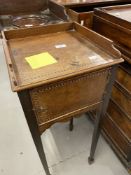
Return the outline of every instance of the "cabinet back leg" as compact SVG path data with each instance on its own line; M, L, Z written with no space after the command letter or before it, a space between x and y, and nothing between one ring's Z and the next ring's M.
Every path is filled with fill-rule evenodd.
M89 158L88 159L89 164L93 163L94 159L94 156L98 140L99 136L100 136L101 126L100 126L102 118L104 117L107 109L111 94L113 85L115 81L116 73L117 66L116 65L112 67L110 74L108 78L108 82L106 87L105 90L102 101L103 101L100 106L97 112L95 120L94 130L93 134L91 147L90 154Z
M70 119L69 128L70 131L73 131L74 127L74 126L73 122L74 124L73 119L74 118Z

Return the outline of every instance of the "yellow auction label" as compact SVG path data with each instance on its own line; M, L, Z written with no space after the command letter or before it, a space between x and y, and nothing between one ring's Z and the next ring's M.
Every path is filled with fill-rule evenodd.
M25 57L26 61L28 62L32 69L35 69L50 65L58 62L57 61L52 55L51 56L48 52L44 52L42 53L28 57Z

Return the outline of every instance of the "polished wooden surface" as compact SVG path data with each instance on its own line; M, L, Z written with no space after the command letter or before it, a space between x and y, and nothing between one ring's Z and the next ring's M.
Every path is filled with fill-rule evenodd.
M81 24L82 25L86 26L84 27L92 28L93 18L93 13L94 15L93 11L88 11L90 12L86 11L88 12L78 12L74 10L70 9L67 9L67 13L72 21L75 21Z
M30 13L35 11L35 12L43 10L47 8L47 2L49 1L45 0L34 0L33 2L28 0L29 1L25 0L0 0L0 15L14 14L18 13L16 14L21 13Z
M45 130L46 126L48 127L56 121L62 118L65 118L69 116L87 111L87 110L96 108L101 101L101 97L105 88L106 84L106 80L108 76L109 71L108 67L109 67L122 61L123 60L119 58L121 53L114 49L112 42L104 38L92 31L82 27L80 25L73 23L66 23L59 25L49 26L37 28L18 30L7 31L3 33L3 37L7 40L4 44L9 72L11 80L12 89L15 91L20 91L26 89L34 88L30 93L34 109L41 132ZM33 70L29 65L24 58L42 52L49 52L58 62L52 65ZM66 44L66 47L58 49L55 46L61 43ZM78 50L79 47L79 52L74 53L74 49ZM54 103L60 107L58 108L54 107ZM99 83L99 90L95 88ZM67 99L66 92L70 92ZM78 99L78 103L76 103L76 99ZM27 43L28 47L24 44ZM62 79L65 82L61 82ZM84 98L87 96L88 94L88 98ZM66 98L66 101L62 100ZM90 84L87 82L90 81ZM102 48L106 50L102 50Z
M58 83L52 84L46 87L42 86L34 89L30 91L31 98L34 108L35 113L36 115L40 130L42 132L44 131L46 126L50 126L57 121L59 121L73 116L74 115L86 112L86 111L96 109L101 102L101 98L103 94L104 90L106 86L108 74L109 74L109 70L107 69L108 70L104 70L92 73L88 73L82 76L80 76L63 81ZM98 88L94 87L98 86Z
M107 109L108 114L106 116L103 121L103 128L106 134L111 140L115 145L117 148L125 158L126 160L130 161L131 159L131 120L126 117L125 113L118 107L116 103L111 100L109 104L108 111Z
M74 0L51 0L57 3L68 7L69 6L70 7L74 6L87 5L87 4L91 5L102 4L107 5L105 4L111 5L109 4L123 3L121 2L126 3L127 3L131 2L131 0L126 1L128 0L76 0L78 1Z
M131 9L131 5L123 5L125 6L120 6L104 7L95 9L95 14L91 13L93 17L93 18L88 16L89 20L93 20L91 28L97 32L107 37L108 38L113 40L116 44L115 46L121 51L122 55L122 56L126 61L127 62L121 64L118 69L117 73L116 82L113 88L112 97L112 101L110 101L110 106L109 104L108 112L104 120L103 126L104 130L104 134L108 141L111 145L122 161L125 165L128 170L131 170L131 127L130 129L131 123L131 110L130 112L131 106L131 65L130 67L131 61L131 53L130 49L131 43L130 44L131 38L131 17L130 13ZM84 22L83 24L86 26Z
M124 87L120 85L122 84L115 83L114 88L113 86L112 97L115 102L116 100L116 102L125 112L129 117L131 120L131 92L126 91L126 89L122 88Z
M104 119L103 127L106 135L108 138L109 143L111 140L111 144L115 145L115 150L122 161L125 165L127 169L131 170L131 109L131 85L130 87L131 79L131 68L129 63L125 62L120 65L117 72L116 82L113 88L112 95L112 99L110 102L109 107L107 111L107 115Z
M123 6L118 6L114 8L110 7L109 7L106 9L108 14L110 14L111 15L119 18L125 20L129 22L131 22L131 15L130 10L131 12L131 6L129 5L127 6L125 6L121 7Z
M8 42L4 42L6 49L6 53L8 60L8 65L10 72L11 76L12 80L12 86L14 91L17 91L28 88L49 83L53 81L59 80L63 78L71 77L79 74L98 70L104 68L108 67L114 64L118 64L123 59L117 59L120 55L119 51L114 50L112 42L103 38L99 35L92 31L82 27L80 25L73 23L67 23L63 24L55 25L51 26L39 27L39 30L34 28L19 30L5 31L3 36ZM30 67L24 58L36 54L40 53L43 52L49 52L58 62L55 64L38 69L34 70L30 68ZM58 49L54 46L61 43L63 43L67 46L64 48ZM79 49L79 52L74 53L74 49ZM117 58L113 60L112 56ZM101 48L105 49L104 52ZM15 78L15 82L13 81ZM27 45L24 44L27 43Z
M77 6L72 6L67 8L66 7L67 13L71 19L72 20L77 22L89 28L92 28L93 20L93 18L94 8L101 7L105 7L103 8L110 6L115 5L116 9L115 10L111 8L110 13L115 14L113 15L117 15L120 13L116 13L119 11L120 7L118 9L118 5L120 5L125 4L130 2L128 1L102 1L104 2L100 1L90 1L92 2L85 1L85 3L83 6L79 1ZM121 17L126 18L129 20L130 16L129 12L129 8L128 11L126 8L124 11L124 8L122 12L121 10Z
M122 52L122 56L127 62L121 65L120 66L117 73L117 79L115 85L113 89L112 96L113 101L116 103L117 107L113 109L109 108L108 113L110 113L109 115L112 120L108 120L110 119L108 118L103 127L105 127L107 131L108 130L107 134L110 138L112 140L116 140L112 142L116 145L117 148L123 150L124 148L124 155L122 151L122 153L128 163L127 165L130 164L131 158L131 150L130 143L131 141L129 136L128 139L128 144L123 141L127 139L127 131L123 129L123 137L122 139L121 134L118 129L118 128L122 130L122 126L120 122L118 124L115 119L114 121L114 117L115 115L118 121L121 117L120 112L118 116L116 113L119 110L123 112L123 119L122 117L123 124L127 129L130 124L131 114L130 108L131 110L131 83L130 85L131 79L131 65L130 67L131 59L130 61L131 55L130 49L131 47L131 15L131 5L124 5L126 6L121 6L105 7L100 9L96 9L95 11L93 29L103 35L115 41L118 49ZM109 131L110 126L112 129L112 127L116 130L118 137L119 135L120 141L115 135L115 131ZM129 129L129 135L131 135L131 131ZM124 121L128 121L129 122L124 122ZM128 168L131 169L131 167Z
M112 86L115 80L115 76L117 64L123 62L120 52L114 47L113 42L86 28L76 23L62 23L64 24L50 25L41 27L6 31L2 32L4 50L12 88L13 91L17 91L20 100L37 149L47 175L50 175L49 171L40 139L38 136L38 128L40 134L54 123L70 118L75 115L77 115L87 111L96 109L97 113L96 121L94 129L90 153L89 159L88 160L90 164L94 161L94 155L101 129L100 127L101 119L104 115L106 111L111 93ZM41 53L42 52L49 52L57 61L57 63L33 70L26 61L25 57ZM63 43L66 47L58 48L55 46ZM31 121L35 115L33 126Z
M65 10L63 6L53 3L50 0L49 2L45 1L37 0L39 1L33 1L33 3L30 1L21 0L15 1L17 0L13 0L9 1L7 0L3 2L1 2L2 6L0 6L0 31L3 30L10 30L14 29L25 28L41 26L53 24L61 23L69 20Z
M118 46L118 48L122 53L124 58L130 63L131 63L131 59L130 61L131 55L131 16L131 5L122 5L124 6L119 6L115 7L115 6L95 9L94 16L94 18L93 29L99 33L115 41Z
M116 77L117 81L118 82L125 88L127 92L131 92L131 68L129 64L125 62L126 63L121 64L118 69L117 72L117 79Z

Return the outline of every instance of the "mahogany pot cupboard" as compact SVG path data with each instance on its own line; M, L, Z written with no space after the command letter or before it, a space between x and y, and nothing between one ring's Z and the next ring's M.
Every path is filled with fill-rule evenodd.
M112 86L115 80L116 66L123 61L120 52L114 47L113 42L90 30L76 23L65 23L61 24L57 24L40 27L28 28L16 30L2 31L3 43L12 90L18 94L22 107L38 152L47 175L50 175L40 136L43 132L53 124L57 122L69 119L76 115L89 111L96 110L96 117L89 159L89 163L92 163L94 159L94 155L96 148L101 128L100 125L102 119L106 112L112 89ZM51 55L56 61L55 63L50 65L41 67L33 70L32 68L25 58L45 52ZM65 47L57 47L62 44Z
M54 123L62 121L70 120L70 130L73 130L73 117L82 113L88 112L88 115L95 116L95 123L91 149L89 159L89 163L93 163L95 151L101 128L102 127L104 136L130 171L131 149L131 127L130 123L131 115L131 82L130 60L131 56L130 49L130 34L131 5L123 5L131 2L131 0L94 0L78 1L72 0L68 1L64 0L56 0L46 1L41 0L32 2L23 0L10 0L5 0L0 7L0 30L2 31L4 49L11 82L12 90L17 92L27 120L34 141L47 175L50 174L47 164L46 159L40 138L41 134ZM55 59L57 63L33 70L26 61L25 57L41 53L42 52L49 52ZM115 82L115 72L118 63L122 62L121 56L119 50L126 62L121 64L118 68L116 78ZM75 23L65 23L71 20L75 21L86 27L83 27ZM103 37L101 35L105 36L114 41L114 43ZM23 46L26 41L28 43L28 47ZM74 54L73 50L79 50L78 52ZM97 90L96 85L100 84ZM112 95L109 103L111 91ZM115 84L112 90L114 80ZM84 28L89 27L91 30ZM94 31L101 34L96 34ZM109 106L107 110L108 102ZM112 7L107 7L112 5Z

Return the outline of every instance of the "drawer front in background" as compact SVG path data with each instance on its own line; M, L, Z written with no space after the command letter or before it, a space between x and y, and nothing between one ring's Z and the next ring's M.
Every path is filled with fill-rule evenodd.
M131 48L131 32L129 35L130 30L128 29L123 28L116 24L111 21L109 21L101 17L94 15L93 20L93 30L105 36L110 39L111 39L116 42L117 42L128 49L129 51Z
M103 125L103 130L104 130L106 134L114 144L117 148L123 155L128 161L131 161L131 146L129 142L124 137L120 132L120 131L116 126L114 122L109 115L107 117L107 115L105 116L106 120L104 120Z
M69 16L72 20L73 21L75 21L81 24L82 25L86 26L84 27L92 28L93 16L93 12L92 11L88 12L79 12L81 13L71 10L70 8L67 12Z
M106 134L115 145L121 152L126 159L130 161L131 159L131 120L125 116L125 115L117 105L114 101L110 100L109 105L107 110L107 114L103 119L103 124L102 126Z
M31 98L36 116L37 118L38 124L41 125L47 122L50 122L61 117L64 117L69 114L72 113L72 115L76 114L83 110L84 113L90 106L98 104L102 101L101 100L107 81L108 74L110 70L111 69L106 69L108 70L104 70L97 72L92 73L85 75L80 76L54 83L48 85L35 88L30 92Z
M117 80L121 85L122 83L122 87L123 85L130 93L131 91L131 75L125 71L120 67L119 67L117 71Z
M131 95L123 89L121 87L121 89L117 87L117 83L116 83L113 88L112 95L112 99L126 112L124 113L128 113L126 114L131 117Z

